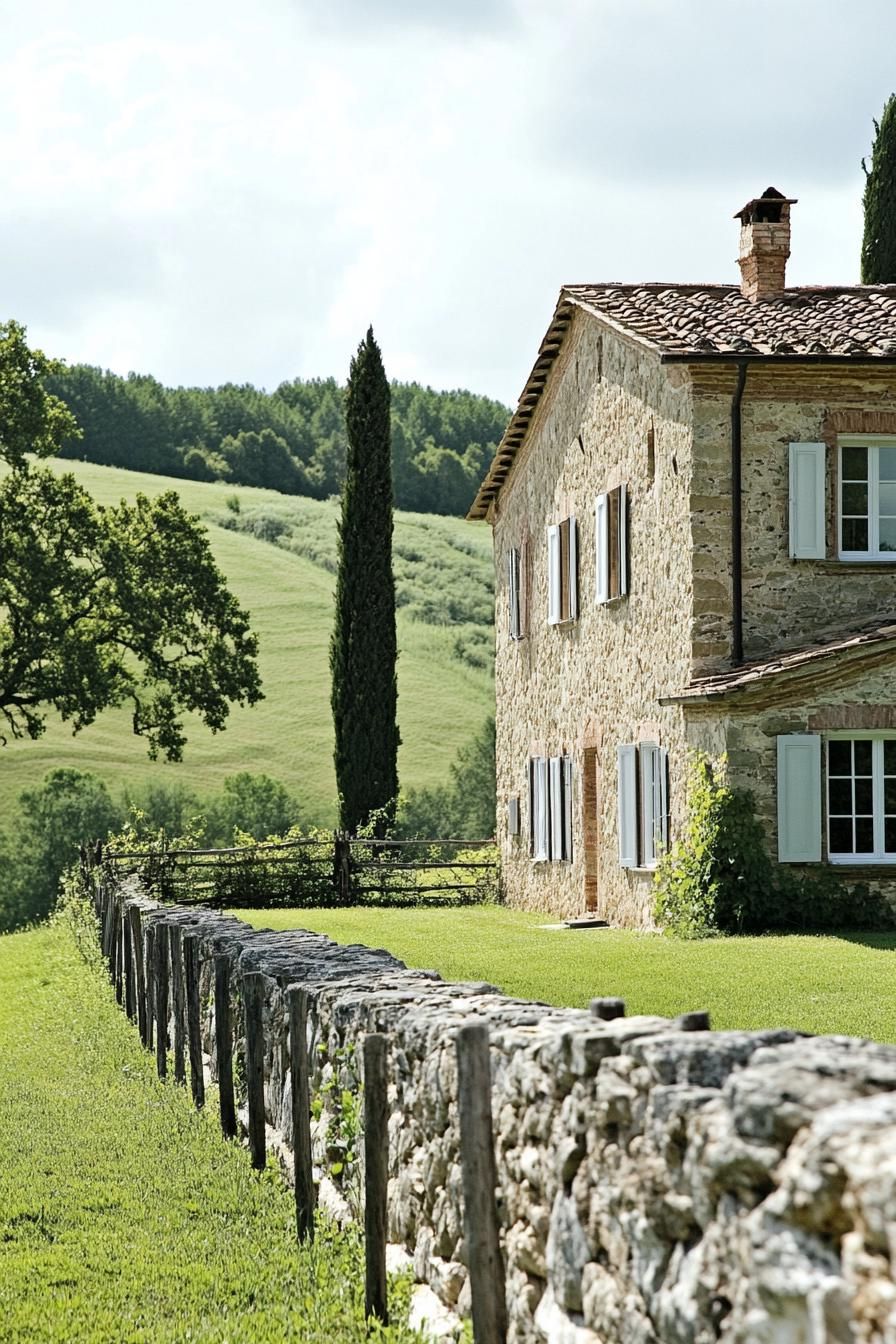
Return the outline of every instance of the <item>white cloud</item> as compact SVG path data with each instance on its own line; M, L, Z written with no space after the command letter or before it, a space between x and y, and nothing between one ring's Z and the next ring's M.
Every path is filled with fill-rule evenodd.
M771 182L801 199L794 216L793 282L854 280L862 219L860 160L888 87L896 14L879 0L756 1L746 9L712 0L502 0L440 4L265 0L252 11L232 0L134 7L86 0L76 28L64 0L36 0L28 9L0 4L6 38L0 57L0 159L7 209L0 226L0 294L43 347L71 359L145 371L172 382L252 381L270 386L289 376L343 373L369 321L374 323L390 374L512 398L522 384L562 281L611 279L735 279L735 208Z

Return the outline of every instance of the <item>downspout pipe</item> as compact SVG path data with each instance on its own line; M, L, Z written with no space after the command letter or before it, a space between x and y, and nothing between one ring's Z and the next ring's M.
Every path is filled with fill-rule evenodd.
M743 664L743 581L742 536L742 401L746 382L748 365L746 360L739 360L737 366L737 379L731 406L731 550L732 572L732 628L731 659L733 667Z

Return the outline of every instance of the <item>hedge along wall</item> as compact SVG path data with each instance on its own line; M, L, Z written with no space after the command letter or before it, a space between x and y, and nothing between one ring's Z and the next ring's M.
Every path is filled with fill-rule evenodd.
M486 984L448 984L431 972L409 970L385 951L341 946L310 932L259 932L224 914L139 900L145 925L171 920L201 938L203 1039L214 1059L213 955L229 956L237 1051L241 1050L240 976L250 970L264 975L267 1122L290 1143L290 1093L284 989L294 983L308 990L312 1093L325 1108L313 1125L320 1168L326 1169L340 1153L333 1103L340 1090L356 1088L364 1033L388 1033L391 1084L389 1235L411 1257L416 1280L461 1316L470 1311L463 1240L454 1035L472 1017L489 1024L492 1047L492 1103L511 1341L548 1341L552 1344L709 1344L714 1340L808 1344L896 1341L896 1048L843 1037L801 1037L793 1031L685 1032L654 1016L599 1021L587 1013L507 998ZM325 1178L323 1193L336 1200L333 1184Z

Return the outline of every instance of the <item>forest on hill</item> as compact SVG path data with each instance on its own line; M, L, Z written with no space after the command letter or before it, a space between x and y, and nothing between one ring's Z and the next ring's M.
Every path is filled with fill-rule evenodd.
M250 385L227 384L217 388L167 388L151 376L132 373L125 377L81 363L67 367L47 381L50 390L67 402L83 431L83 438L69 441L62 455L100 464L200 481L221 481L323 499L340 492L345 469L344 388L334 378L286 381L270 393ZM499 402L462 390L438 392L415 383L391 383L393 476L396 506L403 510L465 516L504 430L511 412Z

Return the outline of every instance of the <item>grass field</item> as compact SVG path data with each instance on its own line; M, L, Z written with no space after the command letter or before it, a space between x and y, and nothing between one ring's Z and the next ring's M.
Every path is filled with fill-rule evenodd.
M296 1247L293 1197L273 1167L254 1173L246 1152L219 1137L212 1096L207 1114L194 1112L183 1089L161 1084L101 974L86 967L64 930L47 928L0 938L0 1323L0 1341L10 1344L175 1344L187 1340L239 1344L325 1343L366 1340L363 1316L363 1255L358 1234L324 1231L310 1251ZM407 1344L418 1337L397 1326L372 1338Z
M547 918L492 906L455 910L367 910L237 911L240 917L257 926L278 929L301 927L328 934L338 941L384 947L413 967L437 969L446 979L483 979L496 984L509 994L559 1005L584 1007L593 996L621 996L630 1012L673 1016L686 1010L709 1009L714 1027L722 1029L788 1026L817 1034L843 1033L896 1043L896 1000L892 994L896 965L896 934L723 938L704 941L681 941L667 937L609 930L577 931L543 929Z
M326 566L334 550L336 505L326 502L288 500L274 492L170 479L77 462L53 464L72 472L100 503L112 503L141 491L149 495L177 488L186 507L206 518L228 514L226 499L237 496L247 514L265 507L287 511L296 523L295 537L317 537L317 548L303 555L216 525L209 528L213 551L234 592L249 611L260 640L260 663L266 699L253 709L234 709L225 732L213 736L197 722L190 733L183 766L149 762L142 742L133 736L126 711L109 711L75 738L67 727L52 721L44 738L0 747L0 808L6 813L23 788L35 786L50 768L68 766L96 772L116 791L160 780L184 782L202 796L219 792L222 779L241 770L270 773L298 796L307 821L330 825L335 817L328 659L334 579ZM472 666L456 654L458 635L476 635L483 627L440 625L414 619L399 611L399 722L402 738L399 767L403 787L435 784L443 780L456 751L474 735L494 706L490 667ZM450 572L456 588L463 565L468 563L468 585L480 605L491 543L487 529L459 520L396 514L396 548L401 548L405 588L414 582L437 603L439 572ZM420 555L418 580L408 558Z

